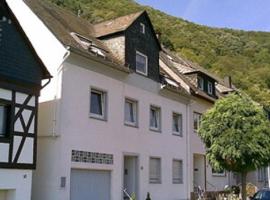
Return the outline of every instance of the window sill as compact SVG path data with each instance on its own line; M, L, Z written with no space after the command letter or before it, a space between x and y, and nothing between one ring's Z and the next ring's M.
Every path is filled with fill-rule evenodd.
M212 174L213 177L226 177L226 174Z
M161 133L161 130L159 129L154 128L150 127L149 130L153 132Z
M89 117L90 118L102 121L107 121L107 120L104 116L100 116L92 114L90 114Z
M174 184L183 184L183 181L176 181L174 182L172 183Z
M162 182L160 181L149 181L149 184L162 184Z
M140 127L136 124L138 123L133 124L135 123L124 122L124 125L129 127L138 128Z
M6 137L1 137L0 135L0 143L10 143L10 138Z
M137 70L136 69L136 73L143 76L147 77L148 75L149 74L141 72Z
M172 135L175 136L183 138L181 137L183 137L181 133L173 132Z

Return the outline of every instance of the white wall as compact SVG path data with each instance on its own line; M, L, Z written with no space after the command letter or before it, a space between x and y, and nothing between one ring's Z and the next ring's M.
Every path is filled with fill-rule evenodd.
M40 137L38 145L38 169L34 176L34 185L33 200L64 200L69 199L69 182L71 168L102 169L112 170L112 200L117 200L121 199L123 182L123 154L136 153L139 158L139 191L140 195L138 199L144 200L148 191L153 199L185 199L188 195L187 191L186 144L187 135L186 132L186 105L159 94L159 85L151 80L136 74L126 74L94 62L87 61L80 57L72 57L64 67L62 89L60 102L57 110L60 114L60 119L56 123L58 137L53 138L49 137ZM90 88L92 85L108 92L108 121L103 121L89 118L89 108ZM84 163L71 163L71 149L78 150L106 153L112 153L114 156L114 165L104 165ZM138 100L139 108L139 128L128 127L124 125L124 97L129 97ZM157 156L162 158L162 184L149 184L148 176L149 160L149 156ZM150 104L161 106L162 118L162 133L149 131L149 109ZM182 159L184 164L184 184L172 184L172 159ZM173 136L171 131L172 127L172 112L183 113L183 137ZM66 188L60 190L60 176L67 177L67 184ZM74 63L79 63L80 67L74 66ZM48 127L47 129L48 133L52 127ZM43 125L44 133L47 128Z
M32 171L30 170L22 170L4 169L0 169L0 194L5 195L7 199L4 200L30 200L31 198L31 189L32 175Z
M193 160L193 155L196 154L205 154L205 148L203 143L196 132L194 131L193 126L193 113L195 112L203 114L204 113L213 106L213 104L205 100L200 99L196 98L191 105L190 120L191 124L190 133L190 161L192 167ZM225 186L231 184L235 184L235 181L231 175L229 178L229 173L226 173L226 176L213 176L211 167L206 161L206 188L208 191L223 190ZM193 181L194 179L193 174L194 176L193 171L189 172L191 179L190 184L190 191L194 190L193 189ZM191 166L192 171L193 169Z

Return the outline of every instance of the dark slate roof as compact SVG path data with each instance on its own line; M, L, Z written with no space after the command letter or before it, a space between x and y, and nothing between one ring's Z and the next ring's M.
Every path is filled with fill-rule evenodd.
M22 35L33 54L36 59L38 61L40 68L41 66L42 72L42 79L48 79L53 77L51 75L42 61L35 50L31 42L25 33L19 22L14 14L7 4L5 0L3 2L2 0L0 6L5 6L8 10L8 11L11 15L12 19L15 23L13 24L15 24Z
M71 51L78 53L82 55L90 58L97 61L102 62L114 68L127 72L129 72L129 69L121 64L121 63L111 52L103 42L95 38L95 32L92 24L86 20L75 15L69 11L63 9L53 4L46 1L38 0L23 0L29 7L40 19L47 27L56 37L63 45L70 47ZM77 37L72 36L72 32L73 34L81 36L87 40L96 48L101 50L102 54L95 52L89 51L89 49L79 41Z
M203 91L197 88L196 84L194 82L190 77L189 74L194 73L202 73L217 81L216 86L215 86L217 90L216 90L218 98L219 97L224 96L223 93L232 92L236 88L231 88L227 87L223 80L222 80L208 72L200 66L197 64L186 60L177 55L176 55L163 47L162 51L160 53L160 57L161 61L173 71L190 87L191 91L191 93L197 96L199 96L212 102L214 102L216 99L210 96Z
M127 29L138 17L144 13L144 11L139 11L141 12L138 12L123 16L110 20L99 23L94 25L95 32L95 36L98 37L109 35L123 31Z

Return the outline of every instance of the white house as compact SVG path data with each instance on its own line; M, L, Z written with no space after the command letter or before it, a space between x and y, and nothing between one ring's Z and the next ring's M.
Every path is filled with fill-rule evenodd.
M7 3L4 1L0 1L0 200L31 200L32 170L36 168L37 135L37 129L38 99L40 91L45 85L41 84L42 79L47 79L45 83L49 83L51 76L34 50L14 14Z
M189 170L188 174L189 180L189 191L197 192L198 190L209 191L222 191L225 186L236 185L236 176L231 173L223 171L219 172L214 171L207 162L205 156L205 148L197 133L201 116L210 108L217 99L222 97L230 92L234 91L230 78L228 78L224 81L211 74L204 69L197 65L180 57L165 49L164 48L160 55L160 66L172 77L184 87L187 92L191 94L193 98L191 102L188 116L189 116L188 120L190 125L188 129L189 143L189 150L188 154Z
M21 9L17 9L19 18L27 32L35 48L53 76L51 84L42 91L40 101L37 169L33 176L32 200L101 199L127 199L133 192L139 200L144 200L149 192L152 199L190 199L190 193L199 188L210 191L223 190L225 185L235 184L235 176L226 172L214 172L205 160L205 149L196 132L201 114L211 107L215 100L234 90L229 81L225 82L210 74L202 68L175 55L160 46L150 20L146 12L139 12L94 25L58 7L47 2L32 0L26 0L27 7L22 6L26 13L20 13ZM31 22L36 25L30 27Z
M159 67L159 52L161 48L146 12L142 12L121 18L115 24L108 22L104 25L112 24L115 31L97 34L99 24L95 27L84 20L48 3L36 1L26 1L26 3L45 25L48 33L53 33L60 44L67 48L67 53L61 66L56 70L51 70L54 77L50 85L41 94L38 140L38 153L37 168L33 177L33 199L43 200L90 199L122 199L134 193L139 200L144 200L149 192L152 199L185 199L189 197L187 177L188 163L187 159L188 145L187 129L188 125L188 105L191 97L175 80L161 75ZM117 41L116 48L111 47L112 39ZM119 26L125 26L122 30Z

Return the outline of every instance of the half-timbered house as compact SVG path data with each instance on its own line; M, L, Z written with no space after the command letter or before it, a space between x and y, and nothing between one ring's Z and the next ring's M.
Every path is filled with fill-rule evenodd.
M37 136L37 124L38 98L41 90L45 85L41 84L43 79L47 79L48 84L51 76L33 48L13 13L5 1L0 1L0 200L30 200L31 195L32 175L32 170L36 168Z

